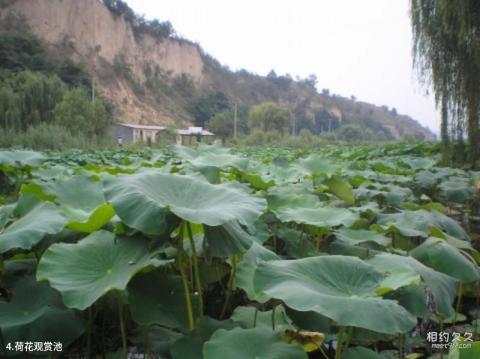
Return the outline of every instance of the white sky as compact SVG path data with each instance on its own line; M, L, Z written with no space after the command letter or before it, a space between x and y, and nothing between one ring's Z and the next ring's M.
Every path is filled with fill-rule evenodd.
M201 45L205 51L233 70L244 69L265 76L272 68L278 75L287 74L304 78L310 74L318 76L318 89L329 88L330 92L346 96L355 95L358 100L397 108L398 112L411 116L438 133L439 121L432 96L426 97L412 70L411 43L411 31L408 10L409 0L246 0L241 1L215 0L171 0L167 1L141 0L126 0L133 10L149 19L170 20L178 34Z

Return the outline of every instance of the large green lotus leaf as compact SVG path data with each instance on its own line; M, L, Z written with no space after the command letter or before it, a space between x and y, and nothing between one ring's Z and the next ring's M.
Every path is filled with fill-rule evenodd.
M383 295L387 293L398 289L402 287L413 285L420 285L420 275L415 271L411 269L403 268L397 268L389 272L379 287L376 292L379 295Z
M382 173L385 174L394 174L397 172L394 164L390 161L385 160L379 161L381 160L374 160L376 161L370 163L370 167L376 172Z
M432 167L436 164L436 160L429 158L422 157L418 158L405 158L401 160L406 164L412 169L416 171L422 169L428 169Z
M460 239L468 239L468 236L458 222L434 210L434 211L419 210L417 211L403 211L399 213L387 214L379 214L377 218L377 223L385 227L394 227L403 235L409 237L428 237L430 231L428 227L432 225L442 230L448 234Z
M289 185L289 187L282 187L274 189L267 197L268 207L271 211L275 212L284 208L313 208L320 207L320 202L317 196L307 192L300 192L292 191L292 189Z
M368 348L364 347L350 347L342 353L342 359L387 359L387 357L372 350Z
M235 328L229 331L222 329L217 330L207 342L203 345L203 355L204 359L224 359L227 353L229 359L261 358L264 359L297 359L308 358L307 354L299 347L284 342L281 338L281 333L274 331L269 331L264 328L247 329Z
M241 173L240 176L240 180L244 182L248 182L254 189L259 190L267 190L275 185L275 181L272 179L267 180L263 178L265 177L257 173Z
M244 252L250 248L253 242L252 236L235 220L232 220L220 226L213 227L209 226L204 226L205 237L206 239L206 249L211 256L218 257L227 257L239 253Z
M447 359L478 359L480 356L480 341L471 342L469 341L461 340L457 346L453 346L448 355ZM466 348L460 347L460 344L467 344Z
M219 321L206 316L199 318L192 333L176 341L171 348L171 354L173 359L203 359L202 348L205 342L209 340L213 333L220 329L231 330L239 325L228 319L229 320Z
M91 176L81 175L75 175L65 179L61 179L49 184L45 189L47 193L55 196L63 211L68 220L67 228L80 232L89 233L96 231L105 225L115 214L111 205L105 202L102 183L98 180L94 180Z
M352 187L348 181L341 178L342 177L334 176L323 182L329 189L333 193L338 197L346 202L353 205L355 201Z
M284 222L293 222L301 224L305 224L317 227L331 227L343 225L348 227L354 223L359 218L358 214L344 208L325 207L307 208L282 207L274 212L279 219Z
M141 325L147 325L155 324L174 329L178 329L184 331L188 331L188 319L185 307L185 298L181 279L179 276L166 274L164 271L158 269L153 271L138 274L132 279L128 285L128 295L131 313L134 320ZM191 296L194 306L196 298Z
M433 172L426 170L427 171L422 171L417 173L415 177L415 182L420 188L425 189L430 189L434 187L438 180L438 179Z
M55 196L49 194L45 192L44 188L40 185L36 183L32 182L33 183L26 183L22 184L21 189L20 187L19 193L24 196L29 195L34 196L43 201L48 201L52 202L55 200Z
M0 253L19 248L24 249L30 249L44 238L48 234L55 234L60 232L64 227L66 220L55 205L51 203L39 203L25 213L18 219L4 229L0 234Z
M190 162L193 167L197 169L202 169L210 167L225 169L232 167L240 171L245 171L249 163L248 159L229 154L206 153L199 156L194 159L191 159Z
M129 237L123 238L116 238L113 233L101 230L94 233L74 244L56 243L49 247L43 255L38 266L37 275L38 280L48 280L53 288L59 290L62 295L65 305L70 308L77 308L82 310L88 307L104 294L114 289L123 290L134 275L143 269L150 266L157 266L171 262L152 258L152 254L149 250L149 240L142 238Z
M184 335L178 331L154 325L147 327L139 327L135 329L133 335L129 335L129 341L136 345L139 352L146 353L146 345L148 345L148 349L150 353L158 354L160 358L164 358L170 357L169 355L170 349L175 342L183 337ZM123 359L123 356L119 356L119 359Z
M248 263L255 264L261 261L265 261L277 259L280 259L277 254L271 251L263 246L259 242L254 241L251 246L243 255L242 261Z
M227 184L214 185L192 176L160 173L161 172L148 171L137 174L110 177L105 180L105 196L113 206L118 216L130 227L152 234L161 234L166 228L166 213L170 211L179 217L193 223L200 223L211 226L218 226L236 219L241 225L251 226L262 212L266 206L265 200L248 194L235 186Z
M262 312L253 307L237 307L229 318L242 325L243 328L248 328L261 327L267 330L272 330L272 325L275 324L275 330L284 330L290 327L292 322L287 316L284 308L280 305L275 308L275 313L271 310ZM272 315L274 315L273 322L272 321Z
M367 242L372 242L384 247L388 247L391 243L391 239L381 234L377 233L373 231L361 229L356 230L344 228L341 228L334 232L337 239L345 243L352 245L356 245Z
M254 282L255 272L258 265L257 261L242 260L241 262L237 264L237 269L235 275L235 286L244 290L247 296L250 300L262 303L266 302L271 298L261 291L256 291L254 287ZM271 256L265 260L275 260L280 258L274 254Z
M286 305L296 310L303 311L314 311L332 319L344 326L355 326L389 334L405 332L411 329L416 323L415 318L394 301L376 297L376 291L380 287L385 276L374 267L355 257L333 255L291 260L279 260L260 263L254 277L254 287L256 292L265 292L268 296L284 301Z
M446 274L459 280L460 282L465 283L473 282L480 279L480 271L478 266L461 253L456 248L449 244L444 240L432 237L427 239L424 243L410 252L410 255L426 265L438 271Z
M227 148L217 144L211 145L206 145L201 143L195 148L186 146L178 145L173 146L173 151L178 157L183 159L192 160L200 156L208 154L225 155L230 154L230 150Z
M473 187L468 179L460 177L450 177L449 179L441 182L439 186L440 194L446 198L449 201L460 203L463 203L468 200L473 196Z
M453 278L440 272L438 272L426 266L414 258L410 257L390 254L378 254L368 261L368 262L382 271L391 272L399 269L414 270L420 275L427 286L432 292L437 310L441 314L446 318L451 317L454 313L452 306L456 291L457 284L458 282Z
M85 233L91 233L101 228L106 224L114 217L115 213L113 207L109 204L103 203L90 212L85 212L84 210L71 208L66 208L62 211L70 220L66 227L75 231Z
M308 157L300 160L294 165L297 168L302 172L307 175L311 175L316 176L321 175L325 175L329 176L336 172L337 166L329 160L319 157L313 154Z
M57 165L49 164L48 167L46 166L34 169L32 172L33 177L42 179L43 180L49 180L54 178L58 178L64 176L71 175L73 172L72 168L67 167L62 165Z
M361 200L375 200L381 203L385 202L390 205L396 207L400 207L402 202L413 200L413 194L411 190L407 188L396 186L392 184L384 185L374 184L376 185L371 184L369 185L364 185L359 188L355 190L355 197Z
M0 234L3 229L12 219L16 205L15 203L14 203L6 205L0 206Z
M30 167L38 166L42 164L46 159L44 155L38 152L26 150L11 150L9 151L0 151L0 167L6 168L7 167L16 167L16 168L29 166Z
M21 277L13 283L9 289L11 293L11 301L6 301L0 300L0 327L3 337L5 343L46 341L57 342L62 342L65 347L81 335L84 330L84 323L78 318L73 310L65 308L61 302L61 298L58 292L49 287L47 283L36 282L32 277Z
M420 285L415 285L405 286L398 289L393 292L389 292L385 297L389 299L393 299L398 301L400 305L401 305L414 315L421 318L429 318L430 315L425 296L425 286L422 282Z

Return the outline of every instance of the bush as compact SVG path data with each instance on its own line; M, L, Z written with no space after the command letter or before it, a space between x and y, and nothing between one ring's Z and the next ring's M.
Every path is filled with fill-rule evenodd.
M55 124L67 127L73 133L81 133L90 136L103 136L107 133L109 122L106 110L103 104L100 100L96 99L92 102L85 91L81 88L76 88L65 93L61 102L57 104L53 112Z
M18 147L42 150L62 150L74 148L83 149L94 149L114 146L113 139L106 137L89 136L79 133L73 133L64 127L50 124L43 123L36 126L29 127L27 131L21 132L10 130L6 130L0 129L0 148Z
M254 130L251 134L239 140L238 142L244 145L249 146L258 146L262 145L266 143L265 139L265 135L264 131Z
M250 130L259 129L268 132L273 130L278 131L281 133L289 132L291 125L291 118L289 109L272 102L265 102L263 103L252 107L249 112L249 120Z

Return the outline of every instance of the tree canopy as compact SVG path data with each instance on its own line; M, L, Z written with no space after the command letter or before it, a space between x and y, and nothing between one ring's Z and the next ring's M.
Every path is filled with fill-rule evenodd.
M281 133L288 132L291 127L291 117L289 109L287 108L272 102L264 102L251 108L249 112L249 125L252 130L259 129L265 132L275 130Z
M479 153L479 121L478 114L479 110L480 80L480 38L478 34L480 30L480 2L473 0L411 0L411 10L412 28L414 43L414 65L417 69L420 77L428 86L432 85L437 104L442 104L442 139L444 143L451 139L462 142L466 126L470 146L469 155L470 164L474 165ZM454 122L448 123L447 115Z

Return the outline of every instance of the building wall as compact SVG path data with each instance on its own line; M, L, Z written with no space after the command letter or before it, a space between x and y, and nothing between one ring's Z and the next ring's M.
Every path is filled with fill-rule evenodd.
M117 124L113 124L110 129L111 133L115 140L117 140L120 136L123 140L123 143L129 143L134 141L133 132L134 129L129 127L123 126Z

